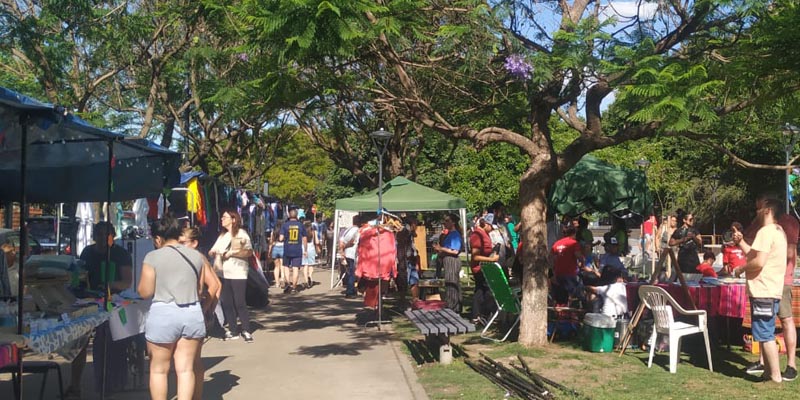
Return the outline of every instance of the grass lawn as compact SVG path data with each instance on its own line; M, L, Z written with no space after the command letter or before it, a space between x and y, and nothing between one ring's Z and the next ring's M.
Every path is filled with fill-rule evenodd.
M415 348L418 354L423 337L406 318L394 318L395 337L407 344L404 349L416 367L418 378L431 399L473 399L477 400L504 399L505 392L464 364L464 357L478 360L482 353L509 366L512 361L516 362L516 355L520 353L535 372L580 392L588 398L601 399L800 399L800 380L776 385L757 383L754 378L746 375L743 370L746 365L756 360L756 356L741 352L741 346L734 346L730 351L724 346L712 347L714 372L708 371L701 335L696 335L684 338L683 353L675 375L668 372L668 352L656 353L652 368L647 368L648 353L638 350L629 350L621 358L618 353L594 353L582 351L579 340L557 342L540 349L527 349L514 342L497 344L481 339L478 333L453 337L452 341L459 348L453 363L448 366L439 365L432 356L415 359L410 349Z

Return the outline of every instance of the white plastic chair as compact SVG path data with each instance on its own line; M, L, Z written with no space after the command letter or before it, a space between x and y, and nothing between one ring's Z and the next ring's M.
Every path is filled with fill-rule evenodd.
M669 340L670 373L676 373L677 364L680 352L680 339L684 336L697 333L702 333L704 337L709 369L713 371L707 324L707 314L705 310L686 310L677 303L664 289L657 286L643 285L639 288L639 296L641 300L652 312L654 316L654 327L650 342L650 351L648 363L648 368L651 368L658 334L667 335ZM673 312L684 315L697 316L698 320L697 326L685 322L675 321Z

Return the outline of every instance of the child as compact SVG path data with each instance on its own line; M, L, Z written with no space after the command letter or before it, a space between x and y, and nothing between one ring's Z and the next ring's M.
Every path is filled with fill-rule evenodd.
M622 271L615 269L609 271L609 278L613 279L612 284L601 286L587 286L586 289L592 295L598 296L602 302L602 314L617 318L625 315L628 311L625 281Z
M733 243L732 240L724 243L723 254L723 268L720 272L725 275L732 275L733 270L738 267L744 266L746 262L746 256L742 249L737 245ZM741 232L744 230L740 222L733 222L731 225L731 231L736 232L736 231Z
M716 258L712 251L706 251L703 258L703 262L696 267L696 270L702 274L704 278L707 277L718 278L717 274L713 268L713 264Z

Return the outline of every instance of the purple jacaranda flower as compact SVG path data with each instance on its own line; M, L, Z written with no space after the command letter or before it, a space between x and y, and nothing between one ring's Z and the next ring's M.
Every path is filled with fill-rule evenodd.
M527 80L531 78L531 74L533 70L532 65L528 63L522 55L516 54L512 54L506 58L504 66L508 73L518 79Z
M248 54L243 52L244 53L241 53L237 54L237 57L240 61L245 62L249 61L249 56Z

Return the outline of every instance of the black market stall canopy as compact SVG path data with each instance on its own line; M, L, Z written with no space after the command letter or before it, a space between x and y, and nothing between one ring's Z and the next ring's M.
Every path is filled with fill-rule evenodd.
M109 200L109 183L111 186L110 201L127 200L160 194L163 188L177 185L179 181L180 154L142 139L129 137L94 127L76 116L69 114L62 108L40 102L11 90L0 87L0 201L22 201L21 175L24 170L26 185L26 202L101 202ZM22 154L28 153L23 161Z
M649 193L644 172L614 166L602 161L591 155L585 155L579 162L556 182L552 190L549 201L551 208L561 215L576 216L586 212L608 212L623 218L631 213L641 217L652 211L652 199Z

